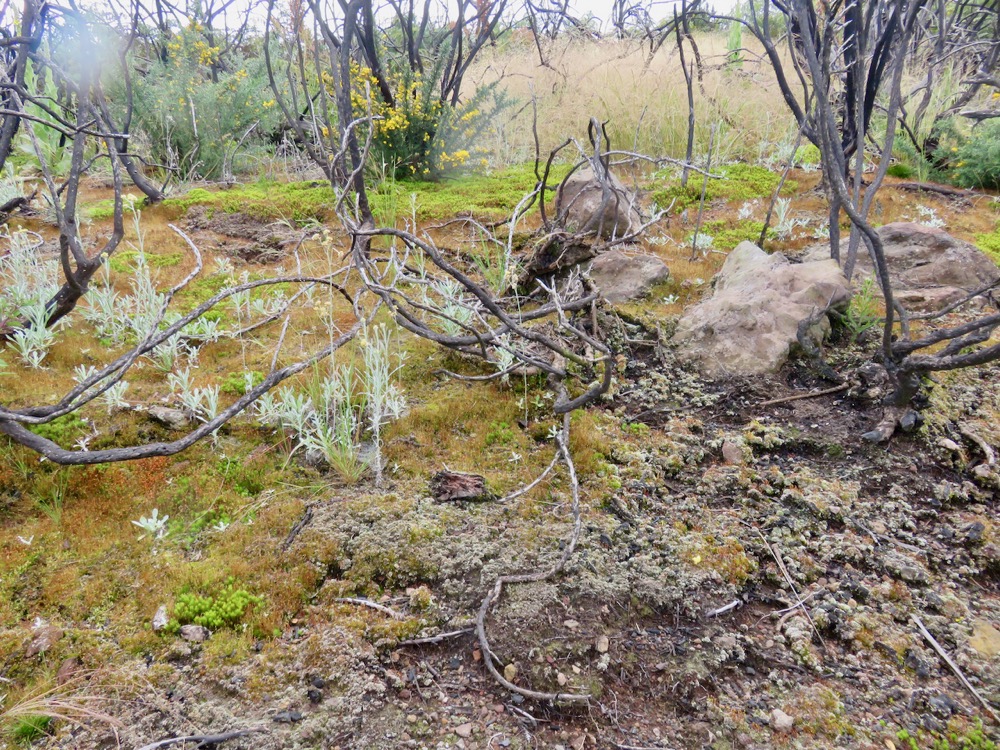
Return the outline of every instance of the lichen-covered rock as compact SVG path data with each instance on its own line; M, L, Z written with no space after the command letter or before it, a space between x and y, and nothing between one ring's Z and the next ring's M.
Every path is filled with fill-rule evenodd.
M184 410L158 405L148 407L147 412L152 419L173 430L184 430L191 426L192 422L191 418Z
M1000 268L985 254L973 245L953 237L941 229L908 222L896 222L882 226L877 230L882 241L894 292L901 303L909 309L927 311L936 310L965 297L969 293L1000 278ZM859 249L857 267L859 274L868 275L872 273L872 263L863 244ZM829 247L824 246L811 249L806 255L806 259L829 257ZM845 237L841 244L841 258L846 256L849 238Z
M750 242L743 242L731 252L715 281L715 291L712 297L688 309L679 322L673 340L681 358L694 363L708 376L768 374L779 370L798 343L799 327L818 313L844 308L850 300L851 293L847 280L835 262L829 259L793 264L782 254L769 255ZM805 334L819 342L829 330L829 323L824 314Z
M588 167L574 172L561 183L557 191L555 203L557 223L574 232L593 232L603 238L626 236L638 230L642 223L637 207L637 198L610 172L606 181L599 180L592 169Z
M589 265L588 273L603 298L609 302L616 303L639 299L647 296L653 285L666 281L669 277L669 269L660 259L649 255L628 255L618 250L611 250L597 256Z
M193 624L187 624L180 627L180 634L183 639L189 642L198 643L206 641L211 635L210 631L204 626Z

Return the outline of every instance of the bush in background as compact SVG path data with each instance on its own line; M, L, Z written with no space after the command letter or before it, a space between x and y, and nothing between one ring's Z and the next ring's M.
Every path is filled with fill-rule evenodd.
M228 160L230 169L239 142L252 126L253 132L242 145L244 149L261 148L262 138L277 130L282 115L269 88L264 58L258 54L244 58L238 53L231 53L224 61L220 60L221 49L206 42L196 21L182 30L167 46L170 55L166 63L155 59L143 75L137 71L133 78L135 101L134 119L135 129L143 134L151 146L153 160L178 169L182 178L216 179L222 176Z

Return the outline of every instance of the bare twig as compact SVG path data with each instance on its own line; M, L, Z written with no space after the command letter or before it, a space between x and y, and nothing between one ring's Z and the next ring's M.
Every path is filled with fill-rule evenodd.
M452 631L445 632L434 636L405 640L398 643L399 646L431 645L440 643L448 639L457 637L475 632L475 628L470 627Z
M1000 716L993 708L970 683L956 663L951 658L940 644L929 632L919 617L914 614L911 618L923 637L926 639L963 685L977 700L996 724L1000 725Z
M763 407L801 400L815 398L840 392L846 390L850 387L849 382L823 390L795 395L769 400L758 404L757 407Z
M736 599L731 602L723 606L705 613L705 617L717 617L735 609L741 605L743 601Z
M825 642L821 636L805 604L805 601L799 594L793 580L788 572L780 555L770 544L759 529L755 528L757 534L775 561L782 575L789 586L796 600L796 607L801 608L811 627L826 652L827 647Z
M543 692L517 686L503 675L497 668L485 628L485 622L491 608L499 599L505 585L545 581L562 571L577 545L582 527L580 508L579 486L574 465L568 446L570 422L568 413L564 415L562 432L557 436L559 451L568 472L572 495L573 528L561 555L554 565L546 570L501 576L496 580L489 594L483 599L476 621L476 628L484 662L488 670L497 682L506 689L531 699L555 703L588 703L591 697L587 694L559 693Z
M239 730L213 735L193 735L170 738L151 743L138 748L137 750L155 750L175 744L186 743L197 743L195 747L200 747L217 744L249 735L259 733L267 733L266 729L261 727L251 729Z
M400 620L405 619L404 615L389 607L372 601L367 599L359 598L351 598L346 597L333 600L338 603L350 604L368 607L388 615L394 619Z
M503 497L497 502L504 503L510 501L527 493L541 482L557 464L561 458L561 454L557 452L553 459L543 472L531 482L522 488Z

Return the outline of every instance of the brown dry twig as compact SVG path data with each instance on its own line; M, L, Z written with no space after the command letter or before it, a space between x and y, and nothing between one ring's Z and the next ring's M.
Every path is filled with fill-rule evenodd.
M819 391L793 395L770 400L761 403L756 406L763 407L776 405L795 401L809 399L837 393L846 390L851 386L848 382L840 385Z
M367 599L357 598L348 598L346 597L333 600L338 603L350 604L368 607L388 615L394 619L400 620L405 619L404 615L389 607L372 601Z
M497 668L486 632L485 622L493 605L499 600L505 585L546 581L561 572L575 549L580 537L582 526L580 507L579 485L573 461L568 446L570 422L568 413L564 415L562 432L556 437L560 455L567 469L572 496L573 529L559 559L547 570L500 576L482 602L476 621L476 629L484 663L495 680L506 689L530 699L555 703L566 703L587 704L591 698L590 694L557 693L543 692L517 686L503 675Z
M914 614L911 618L921 634L929 643L956 676L968 692L972 694L995 723L1000 725L1000 716L993 708L970 683L956 663L951 658L940 644L929 632L919 617Z
M437 635L401 641L397 644L401 647L405 646L432 645L440 643L448 639L464 635L475 632L475 628L470 627L457 630L441 633Z
M265 728L258 727L250 729L239 730L213 735L193 735L170 738L151 743L138 748L137 750L155 750L175 744L186 743L197 743L195 747L214 745L252 734L268 732Z
M828 653L827 645L820 634L805 604L805 601L799 594L793 580L788 572L780 555L777 551L767 540L759 529L755 528L757 534L775 561L782 575L789 586L795 598L796 602L795 607L801 608L811 627L814 633L826 652Z

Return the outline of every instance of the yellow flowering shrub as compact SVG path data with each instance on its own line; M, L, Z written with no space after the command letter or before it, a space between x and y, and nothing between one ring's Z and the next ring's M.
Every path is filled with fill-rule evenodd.
M486 120L480 95L468 104L455 107L441 101L436 95L435 79L413 72L407 72L390 82L394 103L388 104L379 96L379 82L368 67L351 63L351 100L354 117L362 117L369 113L375 118L372 125L372 161L397 178L437 178L448 172L463 171L484 166L485 151L475 146Z
M147 75L133 75L135 103L135 128L148 136L154 161L178 167L186 177L216 178L220 176L228 153L233 151L236 143L255 122L259 123L253 134L264 135L275 130L283 117L268 83L264 61L259 53L243 59L238 52L229 52L222 61L223 46L209 42L200 23L196 21L179 30L166 45L167 61L154 60ZM244 149L257 146L251 137L243 145ZM112 103L123 102L126 98L112 95Z

